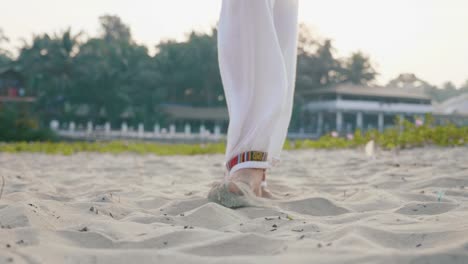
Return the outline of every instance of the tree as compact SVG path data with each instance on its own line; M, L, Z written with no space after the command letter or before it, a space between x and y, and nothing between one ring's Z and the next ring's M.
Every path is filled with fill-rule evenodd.
M341 70L341 66L339 62L334 55L335 50L332 45L332 41L327 38L317 51L318 64L322 67L319 67L317 72L320 79L320 84L323 86L328 86L331 84L335 84L339 82L339 73Z
M130 30L118 17L106 16L100 18L102 34L100 38L92 38L81 45L80 50L75 59L76 71L76 81L73 96L74 106L87 105L90 111L89 116L95 120L105 120L113 122L120 121L124 112L130 112L135 121L144 122L154 121L158 116L155 112L155 105L160 101L155 97L154 87L157 80L157 75L146 47L135 44L131 37Z
M12 61L11 57L11 53L2 47L2 43L6 43L9 42L9 38L6 37L2 29L0 27L0 66L10 64Z
M106 15L99 18L100 32L98 36L82 38L82 33L72 34L70 29L57 34L42 34L34 36L32 43L24 43L14 64L19 67L26 78L28 87L33 89L38 97L38 111L45 122L54 119L102 122L120 123L123 119L129 122L143 122L150 124L165 118L165 112L157 110L165 103L217 107L226 106L219 70L217 52L217 32L214 28L210 33L191 32L184 41L178 42L173 40L160 42L156 47L158 52L152 57L145 46L136 44L132 37L130 28L118 16ZM308 27L301 25L299 33L298 58L296 80L296 102L293 117L293 122L300 111L302 95L311 89L326 88L344 81L351 81L364 85L376 76L369 58L358 52L346 60L337 57L331 40L318 38ZM7 40L0 30L0 42ZM88 110L77 114L79 108ZM2 59L0 51L0 64Z
M105 16L100 18L102 34L100 38L88 38L85 42L80 41L81 33L73 35L69 29L59 34L34 36L32 43L25 43L16 62L22 69L28 81L28 86L35 90L38 97L38 109L45 120L56 119L75 119L81 117L76 115L77 111L84 108L88 110L84 119L98 122L104 120L114 122L120 121L123 112L131 111L133 120L140 121L154 120L160 116L154 110L159 101L154 90L158 74L145 46L135 44L131 37L130 30L118 17Z
M434 87L428 91L428 94L436 101L441 102L446 100L452 97L454 97L462 94L468 92L468 88L463 86L459 88L458 88L451 82L445 82L440 88L438 87Z
M194 32L190 33L186 41L182 42L169 41L160 43L157 47L159 51L154 60L156 67L162 78L158 84L158 90L163 91L166 102L191 105L196 106L225 106L220 75L218 66L217 51L217 32L214 28L210 34L198 33Z
M307 55L309 56L315 54L320 45L319 39L315 36L311 28L304 24L300 24L299 26L298 43L298 54L299 56L303 55Z
M442 85L442 87L438 87L427 82L419 78L414 74L408 73L404 73L406 74L401 74L396 78L390 81L387 85L389 87L395 87L403 89L417 89L420 91L425 93L431 97L431 99L437 102L441 102L446 100L452 97L468 92L468 80L466 85L458 88L451 82L447 82Z
M312 89L316 89L330 86L339 82L339 72L341 72L341 66L339 60L335 58L335 51L332 44L332 41L328 39L323 40L323 41L313 35L311 29L304 25L300 25L299 31L298 48L298 56L296 80L296 89L299 96L303 93Z
M459 91L460 94L463 94L468 93L468 80L466 80L464 84L462 84L458 91Z
M296 78L296 87L294 107L291 122L291 127L299 126L301 109L306 100L304 96L309 91L322 88L330 87L340 82L340 72L343 70L339 59L336 58L335 54L335 50L330 39L321 39L314 34L310 28L303 24L301 24L299 28L298 47L297 69Z
M442 86L442 90L441 88L439 91L438 99L442 101L443 101L449 98L459 95L459 90L452 82L448 81L449 82L445 82Z
M354 84L361 85L368 85L371 81L375 80L377 73L371 63L369 57L360 52L354 52L344 63L344 68L342 71L343 79L342 81L346 82L350 82Z
M436 88L435 87L419 77L412 73L402 73L397 76L397 77L393 79L388 82L387 87L397 88L410 89L418 89L422 91L423 91L432 87Z
M132 41L130 29L127 25L123 23L121 19L117 16L107 15L103 15L105 16L98 17L101 25L101 32L102 30L101 36L105 41L109 43L116 42L124 42L129 43Z
M38 97L38 109L47 119L58 118L64 114L64 104L70 95L73 83L73 70L74 66L73 61L74 52L78 46L78 38L81 34L72 35L70 28L63 32L52 36L46 34L35 36L31 44L25 43L21 50L16 63L21 69L27 80L27 85Z

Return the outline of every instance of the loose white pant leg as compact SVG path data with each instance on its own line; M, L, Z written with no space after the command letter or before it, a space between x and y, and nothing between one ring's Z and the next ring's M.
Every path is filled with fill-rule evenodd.
M294 56L289 50L297 38L297 29L287 34L286 26L277 26L283 20L289 22L295 19L297 24L297 0L223 0L221 15L218 31L218 47L220 68L230 119L227 142L226 160L246 151L257 151L268 152L269 161L247 161L236 165L231 169L230 174L241 168L270 168L271 158L279 155L285 139L290 117L288 109L292 108L292 96L294 85L289 84L294 77L291 72L295 71L295 58L289 58L285 60L285 56ZM293 8L289 8L283 12L275 11L275 5L283 1L290 3ZM281 34L277 33L277 27L281 29ZM285 41L289 36L293 41ZM288 14L294 18L289 19Z
M276 128L273 131L273 137L271 149L269 154L274 161L279 161L281 152L286 138L289 125L291 118L293 107L295 84L296 74L297 56L298 34L298 0L276 0L273 13L274 21L279 44L283 57L287 80L287 94L285 97L284 107L278 120Z

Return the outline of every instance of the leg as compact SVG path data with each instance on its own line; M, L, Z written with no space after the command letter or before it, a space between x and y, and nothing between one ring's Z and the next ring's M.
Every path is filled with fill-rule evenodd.
M280 156L286 137L292 113L294 96L296 72L297 56L298 28L298 0L276 0L273 11L273 16L276 33L282 56L284 68L286 75L287 82L286 95L283 102L283 108L279 117L272 135L272 143L269 149L269 154L273 165L280 161ZM270 198L274 196L265 188L261 188L261 194L263 197Z
M220 68L230 119L227 142L226 161L230 164L228 173L229 179L235 182L245 182L256 195L261 195L260 183L264 177L264 169L269 168L273 158L279 155L286 136L288 126L292 108L292 99L294 88L295 59L288 58L296 55L297 29L290 26L294 20L297 25L297 0L223 0L221 15L218 32L218 49ZM268 160L254 161L246 156L238 154L250 153L256 151L267 154ZM239 190L234 183L226 188L237 194ZM283 7L282 2L290 3L285 11L277 10ZM286 34L291 28L294 32ZM289 12L293 19L288 18ZM234 156L234 163L230 163ZM276 2L279 6L275 9Z
M219 24L218 39L219 62L230 118L227 143L226 160L228 161L237 155L247 151L259 151L267 153L277 148L278 143L273 131L278 128L280 118L287 105L288 90L289 84L283 55L275 27L274 14L275 1L269 0L224 0ZM231 168L231 174L242 168L268 168L271 163L267 161L248 161L237 164Z
M292 113L294 96L296 72L298 32L298 0L276 0L274 8L273 15L278 41L281 50L287 81L286 95L283 102L283 107L277 123L272 136L272 144L270 147L269 154L275 162L280 160L280 156L286 137Z

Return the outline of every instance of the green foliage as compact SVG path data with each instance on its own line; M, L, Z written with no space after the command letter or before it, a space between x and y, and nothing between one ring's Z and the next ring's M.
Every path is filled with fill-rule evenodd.
M207 154L224 153L225 148L223 143L211 144L201 144L197 145L185 144L166 144L156 143L134 142L115 141L111 142L61 142L57 143L47 142L33 142L29 143L25 142L20 142L12 144L0 144L0 152L9 152L13 153L18 152L26 152L39 153L56 154L69 155L80 152L113 153L111 154L127 153L148 154L152 154L164 156L169 155L188 155Z
M344 68L342 71L343 77L343 81L348 82L355 84L361 85L363 84L367 84L372 81L375 80L377 73L371 64L369 57L365 56L362 52L356 52L351 55L351 57L344 62Z
M401 120L397 119L396 123L401 124L402 128L401 132L398 128L393 128L385 131L377 142L386 148L396 148L394 147L405 148L416 147L428 145L449 146L465 145L468 141L468 127L458 127L451 123L441 126L434 126L434 118L430 115L426 115L424 124L420 126L417 126L407 120Z
M130 28L119 17L107 15L99 18L100 35L90 37L82 33L73 34L71 28L56 34L39 34L34 36L31 43L24 42L17 59L13 60L7 51L3 50L1 44L9 40L0 29L0 64L12 64L25 77L27 93L38 97L35 112L39 114L42 124L46 124L51 120L100 123L109 122L114 126L124 121L128 123L143 123L148 126L157 122L164 123L168 115L161 110L162 105L167 103L197 106L226 106L219 70L217 54L217 33L215 29L208 33L191 32L185 41L162 41L156 45L156 54L151 57L147 47L138 44L133 40ZM295 101L290 128L295 129L301 127L301 109L305 102L304 94L312 89L328 87L343 82L352 82L358 84L366 84L373 81L377 73L371 63L371 59L359 52L354 53L348 58L337 57L332 40L317 38L307 26L301 25L299 35ZM421 85L433 98L442 99L468 91L468 82L460 89L456 89L450 84L445 85L443 89L438 89L413 76L403 75L389 83L398 87L404 82Z
M70 28L60 34L56 34L52 36L46 34L35 36L31 44L26 44L21 48L19 56L15 62L16 66L22 73L26 79L26 86L30 95L38 96L37 108L37 112L44 118L48 119L64 117L64 104L72 92L74 75L73 53L77 46L77 40L80 34L72 36Z
M193 32L188 36L188 40L184 42L178 42L170 41L160 43L157 47L159 52L154 58L154 62L159 73L160 78L157 84L157 89L164 93L164 98L166 102L171 103L183 104L197 106L224 106L225 102L223 97L224 93L222 87L221 79L219 71L217 52L217 32L214 28L210 34L202 34Z
M0 109L0 142L4 141L36 141L55 140L56 136L49 130L45 129L40 129L38 125L37 121L24 112L19 112L11 109L5 108Z
M462 94L468 93L468 79L464 84L457 88L453 83L449 82L444 83L440 88L427 82L419 78L414 74L408 73L404 73L406 74L401 74L397 77L389 81L387 85L389 87L399 87L405 89L415 89L424 91L428 95L430 96L433 101L438 102L442 102L450 98L455 97Z
M340 58L336 56L336 52L332 42L329 38L323 40L314 35L310 28L301 23L299 30L298 47L297 68L295 88L294 108L291 120L290 127L294 129L301 127L301 108L311 96L306 96L310 90L331 87L341 83L350 82L356 84L368 84L375 80L377 73L372 64L370 58L359 52L355 52L348 58Z
M5 54L2 54L0 51L0 67L8 65L13 61Z
M434 126L434 118L430 115L426 115L424 124L420 126L414 124L407 120L400 120L397 118L395 122L395 127L388 128L382 134L376 130L370 130L364 133L356 129L352 139L348 139L326 135L317 140L301 140L293 143L289 142L284 146L287 149L318 148L323 149L348 148L362 146L371 140L375 140L376 144L385 149L393 149L397 148L401 149L433 145L446 147L466 145L468 142L468 127L458 127L453 124L449 124L438 126Z
M11 57L11 53L3 48L2 47L2 43L9 42L9 40L5 35L2 29L0 27L0 67L10 64L12 61Z
M339 83L350 82L357 84L367 84L375 79L377 73L370 61L370 58L366 56L361 52L355 52L348 58L338 58L335 54L335 49L330 39L321 40L314 35L310 29L304 25L300 25L298 48L297 77L296 75L296 88L300 95L301 93L309 90L332 86Z
M468 141L468 127L457 127L452 124L448 124L443 126L433 126L433 118L428 114L425 124L421 126L417 126L406 120L396 120L397 124L401 124L402 130L398 127L394 128L390 128L381 133L376 130L372 130L362 133L359 130L355 132L353 139L348 139L327 135L322 137L318 140L312 140L286 141L284 147L285 150L304 149L334 149L353 148L365 145L368 141L373 140L384 149L407 148L420 147L430 145L434 145L446 147L467 145ZM170 144L139 142L135 142L113 141L114 142L61 142L57 143L45 142L40 142L30 143L24 142L5 144L0 144L0 152L34 152L69 155L80 152L114 153L112 154L125 153L151 154L162 155L185 155L208 154L225 153L225 143L197 144Z
M468 93L468 79L465 84L462 86L458 88L452 83L451 82L447 82L440 88L434 86L430 86L426 88L426 91L428 95L430 95L433 100L438 102L442 102L450 98L463 94Z
M100 22L102 34L101 35L102 39L109 43L116 42L124 42L128 43L132 42L132 39L130 29L119 17L110 15L105 15L98 18Z
M159 109L163 103L171 103L198 106L224 106L225 102L218 65L216 29L208 34L191 32L186 41L180 42L170 41L162 42L157 45L157 54L152 57L146 47L138 44L132 39L131 30L119 17L107 15L99 18L101 28L99 37L85 38L82 33L72 34L71 29L54 35L44 34L34 36L32 43L25 43L15 63L26 79L26 87L38 97L37 110L45 124L52 119L63 121L73 120L81 123L85 121L119 123L123 121L150 124L163 120L166 114Z

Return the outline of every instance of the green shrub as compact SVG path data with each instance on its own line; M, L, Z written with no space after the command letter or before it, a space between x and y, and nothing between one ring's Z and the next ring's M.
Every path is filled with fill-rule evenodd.
M0 152L31 152L53 154L58 154L69 155L80 152L114 153L112 154L127 153L149 154L164 155L190 155L216 153L224 153L225 148L223 143L211 144L167 144L157 143L135 142L114 141L110 142L28 142L21 142L0 144Z
M381 133L376 130L370 130L364 133L360 130L356 130L352 139L348 139L326 135L317 140L299 140L295 141L287 140L283 148L289 150L300 149L333 149L352 148L364 145L371 140L375 140L376 144L384 149L405 148L410 148L430 145L447 146L458 146L467 144L468 140L468 127L458 127L452 124L448 124L441 126L435 126L432 116L427 115L425 124L417 126L407 120L396 120L396 126L388 129ZM0 144L0 152L38 152L52 154L58 154L69 155L80 152L115 153L115 154L128 152L142 154L171 155L187 155L225 153L225 143L195 144L169 144L129 141L93 142L23 142Z
M0 111L0 142L23 141L55 141L57 138L55 134L51 131L47 129L43 129L39 128L38 122L34 119L24 112L20 112L15 110L6 108L2 108Z
M405 119L401 120L397 118L395 121L395 126L387 129L381 133L374 129L364 133L360 130L356 130L352 139L348 140L343 138L336 138L326 135L317 140L307 140L297 141L293 143L289 141L289 145L293 144L296 148L320 148L324 149L345 148L355 147L364 145L372 139L383 149L388 149L401 148L399 149L418 147L429 145L446 146L459 146L467 144L468 140L468 127L458 127L453 124L446 124L442 126L434 126L434 118L430 115L426 115L424 125L418 126Z

